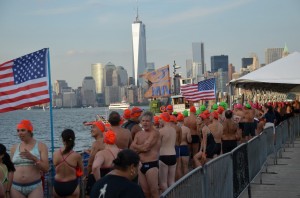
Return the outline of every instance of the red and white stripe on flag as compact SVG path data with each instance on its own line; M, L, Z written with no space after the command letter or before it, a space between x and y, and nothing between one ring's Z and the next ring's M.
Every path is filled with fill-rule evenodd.
M13 60L0 64L0 113L12 111L32 106L46 103L50 102L49 91L49 85L47 71L47 65L48 49L43 49L32 53Z
M188 101L196 102L200 100L201 100L202 96L201 97L201 92L198 91L198 84L184 84L186 85L182 85L180 88L182 96Z

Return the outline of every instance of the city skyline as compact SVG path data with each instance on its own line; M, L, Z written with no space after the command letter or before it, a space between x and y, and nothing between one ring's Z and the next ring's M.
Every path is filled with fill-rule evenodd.
M264 63L264 53L266 48L283 48L286 42L290 52L299 51L300 42L298 38L300 34L300 14L298 10L300 2L296 0L280 1L264 0L266 1L252 0L240 1L236 0L224 1L219 0L213 1L206 0L202 1L190 0L185 1L173 0L160 1L156 0L139 0L139 18L147 27L147 62L154 62L157 68L167 65L172 66L174 59L181 69L177 70L185 76L185 61L192 58L192 42L204 42L206 69L210 70L210 57L217 55L228 55L230 63L239 68L241 67L241 58L249 57L252 52L257 53L260 63ZM46 0L40 1L36 0L20 1L13 0L11 1L1 1L0 6L1 15L0 22L2 30L0 34L0 63L4 62L46 47L50 48L52 83L56 80L66 80L71 87L75 88L81 85L85 76L91 76L91 64L98 63L105 65L110 61L117 66L123 66L131 75L133 63L131 25L136 16L136 0L121 0L116 2L91 0L83 1L76 0L70 1ZM71 71L77 72L67 73Z

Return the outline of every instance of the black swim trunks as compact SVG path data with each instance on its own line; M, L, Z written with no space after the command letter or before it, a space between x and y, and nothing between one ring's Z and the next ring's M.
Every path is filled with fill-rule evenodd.
M142 163L142 168L141 166L140 170L143 174L147 174L146 173L149 169L157 167L155 168L159 168L159 166L158 161L151 161L153 162L148 162Z
M176 155L163 155L159 157L159 160L163 162L165 164L169 166L175 165L176 163Z
M191 135L192 139L192 144L195 143L200 143L200 139L198 135Z
M62 197L69 196L73 194L76 189L78 185L78 179L76 178L75 180L64 182L59 181L55 180L54 179L54 183L53 186L56 193L58 195Z
M244 136L248 136L251 135L252 137L255 136L255 132L256 126L254 122L245 122L244 125L243 130L243 134Z

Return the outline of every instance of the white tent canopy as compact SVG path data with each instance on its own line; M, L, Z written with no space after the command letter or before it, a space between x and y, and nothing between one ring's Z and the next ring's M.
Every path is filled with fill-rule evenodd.
M283 92L291 92L300 90L298 85L300 85L300 52L295 52L285 57L278 60L258 69L246 75L234 80L230 81L230 84L238 86L246 87L250 88L260 88L271 89Z

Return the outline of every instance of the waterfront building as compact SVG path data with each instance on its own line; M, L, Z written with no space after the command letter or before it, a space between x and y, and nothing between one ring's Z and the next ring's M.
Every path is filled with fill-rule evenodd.
M283 51L282 57L285 57L289 55L289 51L287 46L286 43Z
M84 78L82 85L82 105L85 106L90 106L94 107L96 104L96 88L95 81L92 76L88 76Z
M193 68L192 67L193 63L192 59L187 59L186 62L186 74L187 78L192 78L193 76L192 77L193 73Z
M113 84L113 80L112 76L113 72L116 68L116 67L113 63L109 62L105 65L104 74L104 84L105 88L107 86L112 86Z
M128 75L127 71L124 67L120 66L118 66L113 72L112 76L113 78L113 85L118 86L123 86L127 85L128 79Z
M63 107L65 107L70 108L75 107L77 106L76 93L72 91L73 92L64 92L63 95Z
M199 76L203 76L203 75L205 72L204 52L204 43L200 42L202 43L197 42L193 42L192 45L193 63L194 70L193 68L194 73L193 74L193 78L197 78Z
M137 101L137 87L131 84L131 85L126 88L127 97L127 101L132 104L135 104Z
M228 56L226 55L221 55L219 56L211 56L211 72L214 73L218 71L220 69L222 69L223 72L228 72Z
M104 68L103 64L99 63L96 63L91 65L91 72L93 79L94 77L96 88L96 93L98 94L102 94L104 91L104 75L105 77L104 72Z
M242 60L242 68L248 68L246 67L253 64L253 58L244 58L240 59Z
M64 80L56 80L54 83L54 90L57 95L62 94L62 89L66 87L68 87L68 85L66 81Z
M151 63L147 63L147 67L146 72L150 72L155 71L155 63L153 62L149 62Z
M231 64L229 64L228 67L228 81L230 81L234 78L232 76L233 74L234 72L235 74L235 67Z
M216 87L218 92L221 93L228 92L228 90L227 86L226 86L229 81L228 80L228 71L223 71L223 69L221 68L219 69L218 70L217 74Z
M140 77L139 79L139 75L144 73L146 69L147 64L146 53L146 39L145 24L141 23L143 22L139 20L138 11L137 14L136 19L132 24L132 34L133 62L133 73L134 83L136 86L145 85Z
M282 58L283 54L284 48L267 48L265 51L265 64L269 64L281 58Z

